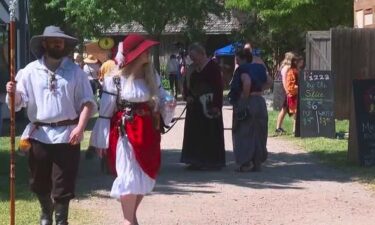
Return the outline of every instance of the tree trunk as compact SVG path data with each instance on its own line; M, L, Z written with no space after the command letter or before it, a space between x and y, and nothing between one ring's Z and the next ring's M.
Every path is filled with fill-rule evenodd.
M160 45L158 45L153 48L153 60L155 69L157 70L160 75L161 75L160 72L160 58L159 60L160 52ZM160 42L160 35L153 35L153 39L156 41Z
M154 49L153 59L155 68L158 72L160 75L160 61L159 57L160 53L160 48L159 46L155 46Z

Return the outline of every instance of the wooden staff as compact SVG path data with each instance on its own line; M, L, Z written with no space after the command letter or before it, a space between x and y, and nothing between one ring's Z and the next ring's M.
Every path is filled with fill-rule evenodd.
M15 225L15 166L15 94L11 92L10 97L10 134L11 140L10 161L10 225ZM9 2L10 22L9 31L10 59L9 63L10 69L10 81L15 82L15 64L16 66L15 57L15 44L16 36L15 11L17 0L12 0Z

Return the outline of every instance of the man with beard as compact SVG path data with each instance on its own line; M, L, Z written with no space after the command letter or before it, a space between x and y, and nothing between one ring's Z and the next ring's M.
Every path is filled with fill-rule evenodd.
M9 93L15 93L15 110L19 111L23 107L27 107L27 114L30 121L21 136L20 149L28 152L30 176L30 188L37 196L41 206L40 225L52 225L53 212L55 211L56 225L67 225L69 202L75 196L74 192L80 157L80 143L83 138L83 133L89 118L95 113L96 105L87 75L67 57L78 42L76 38L66 35L59 27L49 26L44 29L43 35L34 36L30 42L30 50L38 58L19 71L16 77L16 82L8 82L6 86L7 94L6 100L9 106Z

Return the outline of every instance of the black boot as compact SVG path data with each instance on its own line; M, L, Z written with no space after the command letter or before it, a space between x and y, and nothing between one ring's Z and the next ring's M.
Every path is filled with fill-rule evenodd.
M55 215L56 225L68 225L68 217L69 205L69 201L65 202L59 202L61 203L56 202L55 205Z
M53 203L51 198L49 194L45 195L37 195L39 201L41 206L41 212L40 221L40 225L52 225L53 219L52 221L53 211Z
M95 149L95 147L91 146L90 145L86 151L85 155L85 159L89 160L90 159L94 158L96 154Z

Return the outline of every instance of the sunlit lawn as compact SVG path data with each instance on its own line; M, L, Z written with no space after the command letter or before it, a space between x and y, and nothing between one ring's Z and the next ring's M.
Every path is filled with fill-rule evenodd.
M317 156L322 162L335 167L347 173L352 175L353 179L357 179L363 182L370 184L375 189L375 167L366 168L360 167L351 163L347 159L348 143L348 139L341 139L319 138L298 138L294 137L291 133L292 129L292 118L286 117L284 123L283 128L289 131L287 135L279 137L285 139L296 145ZM273 136L274 134L278 112L274 111L269 111L269 135ZM345 121L336 121L336 132L348 132L349 128L349 123L346 119Z
M27 158L25 157L16 155L16 225L34 225L38 224L39 214L39 204L33 194L29 191L28 184L28 179ZM10 220L9 211L9 166L10 138L6 136L7 131L8 129L9 121L5 121L4 125L3 134L5 133L5 137L0 137L0 225L8 225ZM90 221L90 213L87 213L86 210L77 210L75 209L70 211L70 219L73 221L83 221L78 224L87 224L86 222ZM82 149L86 149L89 135L89 133L86 133L85 140L82 144ZM17 133L22 130L25 124L19 124L17 127ZM18 137L17 139L16 147L18 142Z

